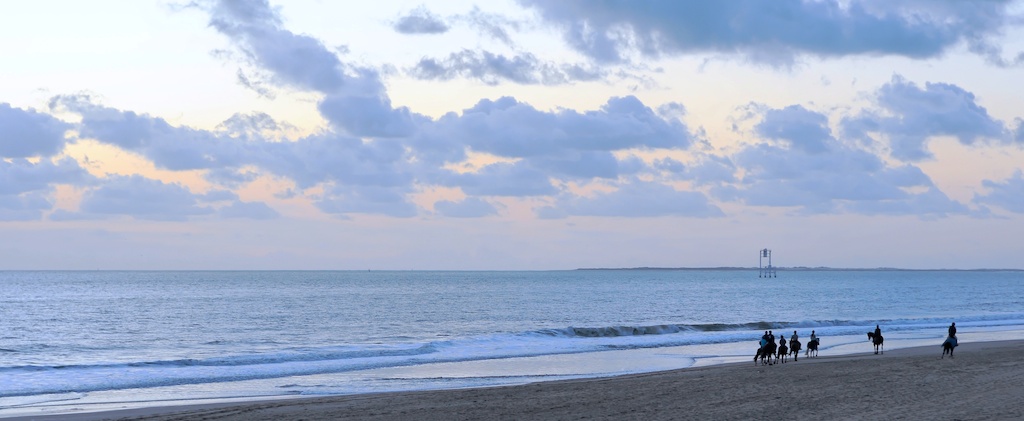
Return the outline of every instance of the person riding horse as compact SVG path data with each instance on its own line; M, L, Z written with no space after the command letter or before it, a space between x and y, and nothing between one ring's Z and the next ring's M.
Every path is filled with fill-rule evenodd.
M781 363L785 363L788 355L789 351L787 347L785 338L780 338L778 348L777 346L776 361L781 361Z
M798 354L801 348L801 344L798 338L796 331L795 330L789 342L790 346L789 347L794 357L794 361L798 361Z
M956 336L956 330L955 323L952 323L948 330L949 335L942 344L943 350L942 358L948 353L952 359L953 354L953 350L958 344L958 340Z
M810 340L808 341L805 356L809 357L813 350L816 355L818 350L819 341L814 330L813 329L810 336Z
M872 342L875 348L875 354L879 354L879 352L882 348L884 340L883 336L881 334L881 330L879 325L876 325L874 332L868 332L868 337Z
M770 331L766 331L759 341L759 347L754 358L755 364L760 359L763 364L772 364L772 359L775 355L777 347L774 341L774 336Z

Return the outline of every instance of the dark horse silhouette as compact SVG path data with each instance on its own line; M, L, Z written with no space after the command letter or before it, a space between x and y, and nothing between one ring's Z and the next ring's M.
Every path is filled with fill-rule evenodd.
M781 341L776 355L776 361L780 361L785 364L788 353L788 349L786 345L785 341Z
M776 351L776 344L770 341L757 350L757 352L754 357L755 365L759 359L762 365L770 365L774 363L773 358Z
M810 357L817 357L818 351L819 340L820 339L816 338L808 342L805 356Z
M957 344L957 338L954 336L948 336L942 345L943 349L942 359L948 353L952 359L953 357L953 351Z
M791 353L793 356L794 361L798 361L798 355L801 348L801 344L799 340L791 340L790 343L790 347Z
M879 334L877 335L873 332L868 332L867 335L869 340L871 340L874 346L875 350L875 354L879 354L880 350L884 354L883 342L884 340L883 336Z

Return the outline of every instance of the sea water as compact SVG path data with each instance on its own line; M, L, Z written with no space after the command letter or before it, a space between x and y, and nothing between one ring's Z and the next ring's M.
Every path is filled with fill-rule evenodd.
M881 325L888 349L927 344L940 345L950 322L956 321L962 341L1024 338L1024 271L780 270L775 278L759 278L756 270L599 270L507 272L335 271L0 272L0 417L240 399L486 386L643 372L751 360L764 330L788 337L796 331L805 343L812 330L821 338L820 355L873 351L864 333Z

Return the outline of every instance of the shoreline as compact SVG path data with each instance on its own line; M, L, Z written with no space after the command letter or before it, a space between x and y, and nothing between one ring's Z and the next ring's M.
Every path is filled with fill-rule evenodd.
M508 419L631 418L644 419L789 417L799 419L828 418L1008 419L1024 417L1024 404L1018 399L1019 385L1024 383L1024 364L1018 359L1024 348L1024 340L969 342L956 348L956 358L940 358L941 348L935 345L894 349L877 356L872 352L824 356L769 366L756 366L752 363L732 363L618 376L554 381L491 387L290 398L151 407L97 412L14 417L10 420L69 420L86 421L120 419L149 420L194 419L248 420L409 419Z

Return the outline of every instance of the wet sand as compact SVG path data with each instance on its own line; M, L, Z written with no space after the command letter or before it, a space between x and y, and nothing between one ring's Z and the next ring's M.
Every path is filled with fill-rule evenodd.
M940 359L940 345L892 350L880 355L868 353L810 358L769 366L742 363L606 378L548 382L503 387L376 394L169 407L161 407L21 419L53 419L86 421L114 419L151 420L470 420L521 419L542 420L602 419L672 420L685 419L908 419L953 420L1024 419L1024 340L964 343L955 350L955 358Z

